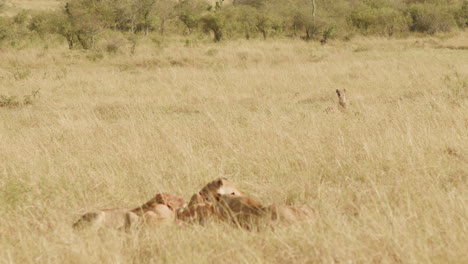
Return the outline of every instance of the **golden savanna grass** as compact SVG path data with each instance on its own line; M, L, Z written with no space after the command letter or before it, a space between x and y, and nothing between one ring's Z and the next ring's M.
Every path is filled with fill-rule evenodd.
M4 5L3 15L10 16L14 16L19 12L23 10L34 11L38 11L55 10L59 8L64 5L65 1L59 0L3 0ZM2 1L0 0L0 4Z
M468 119L468 53L465 47L468 35L462 32L446 38L412 38L404 39L358 38L348 42L334 42L324 46L297 40L227 41L218 44L172 40L163 41L158 47L152 42L140 43L132 57L129 46L114 54L66 50L65 46L16 50L5 48L0 51L0 95L21 97L39 91L31 104L4 105L0 112L0 262L9 263L396 263L467 263L468 237L467 233ZM218 177L225 177L236 183L248 195L265 204L309 205L321 215L316 222L250 232L222 224L154 228L128 234L114 230L74 231L71 226L83 213L100 208L136 207L160 192L177 193L188 199L206 183ZM348 111L324 111L337 105L335 89L347 89Z

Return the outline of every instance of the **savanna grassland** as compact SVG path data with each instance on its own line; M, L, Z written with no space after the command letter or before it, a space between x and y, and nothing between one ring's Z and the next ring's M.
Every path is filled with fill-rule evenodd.
M326 45L298 40L236 40L213 43L206 41L183 41L178 38L156 43L148 41L133 49L129 46L111 53L68 49L65 45L0 49L0 263L367 263L467 263L468 237L467 233L468 119L468 36L465 31L437 37L394 39L357 37L348 42L332 41ZM133 234L110 230L77 232L71 226L84 212L102 208L135 207L159 192L178 193L187 199L207 182L218 177L225 177L236 183L250 196L263 203L308 204L320 214L317 221L256 232L241 230L222 224L144 229ZM348 111L324 111L337 106L335 89L347 89Z

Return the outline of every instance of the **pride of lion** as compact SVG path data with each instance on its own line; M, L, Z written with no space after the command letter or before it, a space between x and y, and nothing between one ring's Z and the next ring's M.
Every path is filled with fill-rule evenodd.
M224 178L219 178L208 183L197 193L193 195L188 203L181 197L175 194L161 193L139 207L133 208L106 209L84 214L73 226L77 229L88 227L100 228L104 227L120 229L128 231L143 226L179 225L194 224L204 224L211 221L227 222L237 227L248 229L252 229L273 223L285 223L290 224L305 221L313 221L316 217L315 211L307 206L270 205L266 206L246 196L231 182Z
M313 221L316 217L315 211L307 206L301 206L275 205L265 206L242 193L233 183L224 178L220 178L210 182L197 193L192 196L188 204L178 195L165 193L161 193L139 207L133 208L106 209L84 214L73 226L78 229L85 226L102 227L111 227L128 231L137 227L145 225L157 226L166 225L204 224L209 221L220 221L230 223L238 227L249 229L276 222L292 224L303 221ZM336 93L338 97L338 107L331 106L324 110L328 113L332 113L338 109L344 112L347 108L346 89L341 90L337 89Z

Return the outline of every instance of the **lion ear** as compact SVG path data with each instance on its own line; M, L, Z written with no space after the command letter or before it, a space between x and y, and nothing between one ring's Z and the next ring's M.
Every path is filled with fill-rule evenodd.
M336 91L337 95L340 95L340 92L337 88Z
M166 199L165 195L161 193L158 193L153 200L158 203L165 204L167 202Z
M216 182L216 186L219 187L221 187L223 185L223 181L224 179L223 178L219 178Z

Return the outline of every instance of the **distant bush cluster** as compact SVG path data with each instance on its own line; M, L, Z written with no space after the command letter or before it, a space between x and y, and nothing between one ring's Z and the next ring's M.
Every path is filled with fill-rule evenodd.
M465 28L468 24L468 0L234 0L230 1L184 0L69 0L60 10L45 12L29 12L23 11L13 17L0 16L0 42L10 40L10 45L15 45L15 39L28 34L36 34L42 37L51 34L62 36L67 42L70 49L76 48L91 49L104 31L127 32L133 34L147 34L155 32L161 35L170 34L190 35L196 33L206 33L211 35L214 41L239 38L266 38L278 36L320 41L324 43L329 39L338 37L346 39L355 34L389 36L404 36L412 32L427 34L434 34L440 32L449 32L457 28ZM107 49L115 53L121 40L113 38L109 43Z

